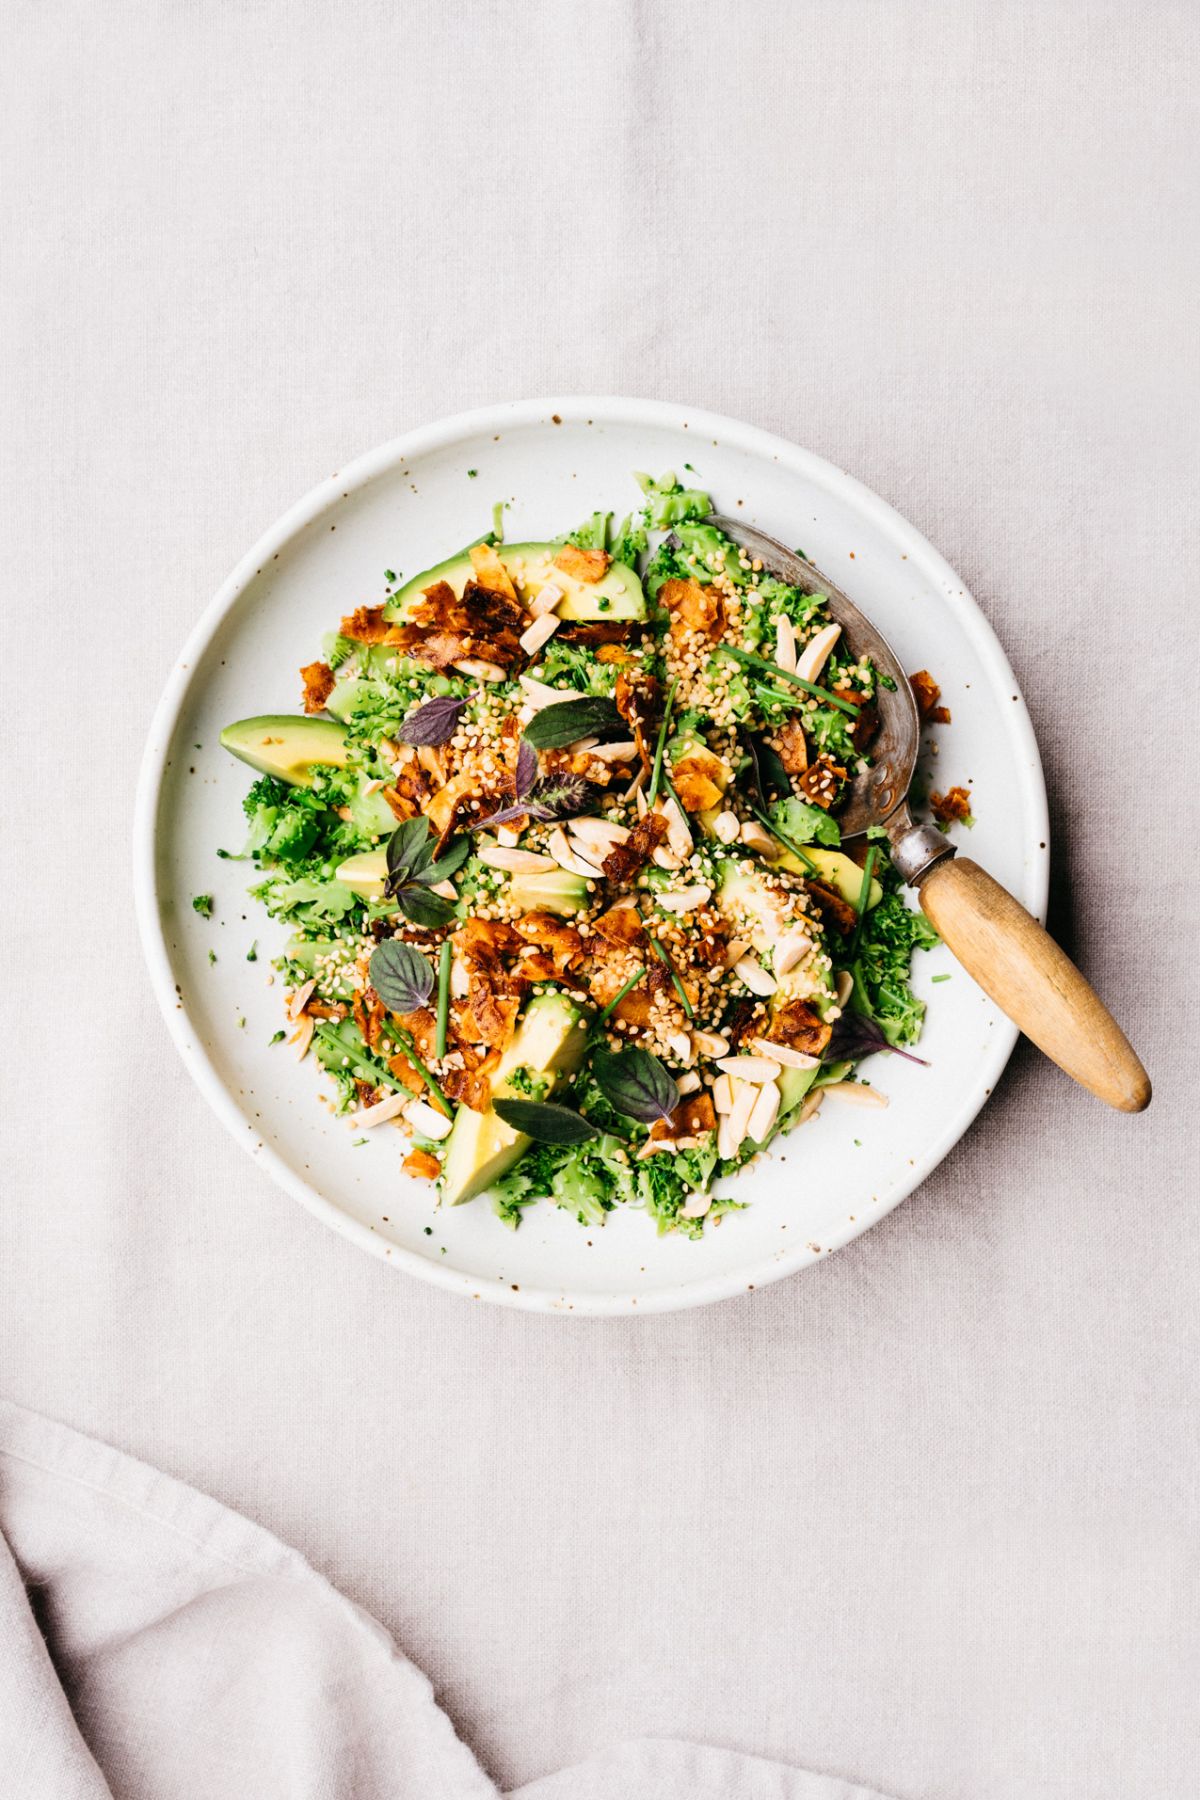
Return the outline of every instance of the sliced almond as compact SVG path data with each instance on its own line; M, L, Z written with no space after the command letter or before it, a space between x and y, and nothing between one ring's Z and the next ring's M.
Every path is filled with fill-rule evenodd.
M645 817L649 809L646 796L640 783L633 788L636 801L636 806L639 818Z
M470 975L465 963L460 959L456 957L451 962L450 983L450 992L452 997L456 999L465 999L470 993Z
M733 1087L730 1077L723 1073L714 1081L712 1089L712 1096L714 1108L718 1115L725 1115L732 1112L734 1097Z
M841 625L830 624L821 629L814 638L807 644L797 660L795 672L801 679L813 682L817 680L831 651L841 635Z
M826 1089L822 1088L809 1093L802 1103L798 1116L797 1124L803 1124L820 1110Z
M750 948L750 940L746 938L734 938L728 943L723 960L723 968L726 973L734 968Z
M730 1077L756 1084L775 1082L781 1072L780 1062L768 1056L740 1055L717 1060L717 1066Z
M669 1036L666 1041L668 1051L672 1057L686 1067L690 1064L693 1058L693 1052L690 1034L686 1032L680 1032Z
M316 988L316 981L314 977L293 993L287 1004L288 1017L293 1020L299 1018Z
M733 967L733 971L753 993L761 997L768 997L776 991L777 984L774 977L765 970L759 961L749 956L743 956Z
M499 826L496 833L498 843L501 847L512 848L519 846L521 833L510 826Z
M637 753L637 746L634 740L619 740L605 744L595 744L589 753L597 760L606 763L613 763L631 760Z
M521 675L518 680L526 702L536 713L548 706L565 702L571 698L571 694L541 682L528 675Z
M694 843L686 818L674 799L669 798L660 808L667 823L667 844L677 855L686 858L692 854Z
M442 1140L448 1136L452 1128L452 1121L437 1109L422 1100L417 1099L408 1101L403 1110L404 1116L415 1131L432 1140Z
M827 1085L823 1091L829 1096L842 1102L857 1106L878 1109L886 1108L889 1104L889 1098L880 1091L862 1083L848 1080Z
M691 1219L705 1217L711 1208L714 1199L711 1193L693 1195L686 1205L679 1210L679 1217Z
M854 978L850 971L844 970L838 973L836 980L836 998L839 1009L844 1009L850 998L854 985Z
M303 1060L307 1053L311 1044L315 1028L315 1019L310 1014L302 1014L288 1041L295 1049L297 1060Z
M644 767L639 767L637 773L622 797L624 803L628 804L636 797L640 800L642 796L642 791L646 778L646 772Z
M739 835L742 843L757 853L767 857L772 857L777 849L776 839L755 819L741 822Z
M706 883L698 883L678 890L661 892L656 895L657 904L664 910L676 914L684 914L697 910L708 903L712 897L712 888Z
M748 1135L749 1122L760 1090L752 1085L733 1081L734 1097L733 1106L723 1123L727 1128L727 1138L733 1148L724 1154L735 1155Z
M546 872L552 869L555 863L552 857L539 853L496 845L478 850L479 859L488 866L513 873L525 873Z
M564 591L555 582L547 582L528 604L527 609L532 618L539 618L546 614L553 612L564 596Z
M735 813L727 809L718 813L713 824L713 832L722 843L730 844L738 840L740 829L740 823Z
M521 634L519 641L521 648L530 656L535 655L549 640L554 634L561 622L558 616L552 612L547 612L534 619L533 623Z
M444 785L447 779L447 771L439 747L422 745L417 747L416 755L419 766L437 782L439 786Z
M365 784L363 790L364 795L370 795L382 789L386 784L382 779L373 779Z
M696 1091L701 1087L701 1080L699 1074L694 1070L690 1069L682 1075L676 1078L676 1086L681 1099Z
M464 658L454 663L454 668L460 672L473 678L489 683L499 683L507 680L507 671L499 665L482 659Z
M775 1124L780 1111L781 1097L779 1087L773 1081L761 1087L748 1121L747 1134L755 1143L763 1144Z
M549 854L555 863L569 873L580 875L588 879L602 880L602 870L573 851L562 827L558 826L552 832L548 841Z
M644 1160L653 1155L669 1152L674 1153L699 1147L701 1141L700 1137L690 1135L677 1138L660 1138L648 1140L637 1152L637 1160Z
M585 846L585 852L598 853L603 858L612 846L626 842L630 835L630 829L617 822L590 816L585 816L569 821L568 831Z
M597 746L599 742L598 738L594 736L585 736L571 743L564 747L567 753L573 755L590 754Z
M801 1069L818 1068L820 1059L785 1045L777 1044L767 1039L754 1038L749 1040L751 1048L762 1056L773 1060L786 1067Z
M715 1058L728 1055L730 1048L729 1038L724 1033L697 1030L692 1033L693 1045L699 1053L711 1058Z
M446 900L457 901L458 895L453 883L449 878L430 885L431 892Z
M657 867L670 871L679 871L683 866L683 860L672 851L659 844L652 853L652 860Z
M402 1114L411 1101L411 1097L408 1093L396 1092L383 1099L351 1114L348 1122L352 1128L370 1129L387 1122Z
M795 930L784 935L774 948L773 961L775 972L779 975L786 973L796 966L812 949L812 940L805 930Z
M777 620L776 631L776 664L782 669L793 672L797 670L797 649L794 629L790 618L785 614L781 614Z

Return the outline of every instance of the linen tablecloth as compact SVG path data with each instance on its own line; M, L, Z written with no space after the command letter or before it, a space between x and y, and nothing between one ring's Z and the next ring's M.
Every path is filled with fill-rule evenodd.
M835 1774L913 1800L1153 1800L1193 1792L1198 1761L1197 1252L1194 1156L1193 491L1197 458L1197 14L1161 0L746 4L489 0L466 6L13 0L4 21L0 460L6 625L4 1195L0 1210L0 1387L14 1399L107 1441L251 1516L387 1627L493 1782L512 1789L644 1736L682 1738ZM1156 1102L1140 1120L1110 1116L1023 1047L978 1124L919 1192L866 1237L796 1280L691 1316L567 1323L463 1305L364 1258L271 1188L212 1118L173 1055L144 977L132 922L127 848L136 764L159 687L198 610L245 547L290 501L357 452L427 418L501 397L594 391L676 396L786 433L858 475L912 518L964 575L1000 634L1030 705L1046 765L1055 834L1052 923L1117 1010L1156 1078Z

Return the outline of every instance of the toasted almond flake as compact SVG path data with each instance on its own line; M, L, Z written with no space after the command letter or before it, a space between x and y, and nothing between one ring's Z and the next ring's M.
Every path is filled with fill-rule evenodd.
M820 1059L785 1045L777 1044L767 1039L755 1038L749 1040L750 1047L759 1054L787 1067L806 1069L818 1067Z
M667 843L674 852L685 859L691 855L694 847L694 842L684 814L673 799L668 798L660 807L667 824Z
M850 971L844 970L838 973L836 980L836 996L838 1007L843 1010L848 1002L854 987L854 978Z
M315 978L308 981L299 989L294 992L288 1001L286 1010L289 1018L295 1020L302 1014L317 985Z
M655 866L670 871L679 871L683 866L683 860L672 851L659 844L652 852L652 860Z
M497 828L497 839L499 846L507 848L514 848L519 844L521 833L510 826L502 826Z
M685 1207L680 1208L679 1217L691 1219L705 1217L711 1208L714 1199L711 1193L694 1195Z
M528 655L533 656L545 645L554 634L561 622L557 615L552 612L548 612L534 619L533 623L522 633L519 639L520 646Z
M456 670L473 678L489 683L500 683L507 679L506 670L501 666L482 659L467 658L459 660L453 665Z
M829 624L819 631L798 657L795 672L802 679L812 682L816 681L832 649L841 635L841 625Z
M714 1108L718 1115L725 1115L732 1112L734 1098L732 1081L727 1074L722 1074L713 1082L712 1095Z
M348 1122L352 1128L371 1129L393 1119L402 1114L412 1098L406 1093L397 1092L350 1115Z
M773 961L775 972L780 975L786 973L796 966L812 950L812 940L805 930L796 930L786 934L774 948Z
M693 1044L698 1053L713 1058L729 1055L730 1042L726 1034L704 1030L695 1030L692 1035Z
M470 979L468 969L463 961L456 957L451 962L450 985L450 992L453 998L460 999L466 998L470 991Z
M644 767L640 767L637 773L622 797L624 803L628 804L636 797L640 802L642 789L646 780L646 772Z
M694 1070L690 1069L682 1075L676 1078L676 1086L681 1099L689 1094L697 1091L701 1086L701 1080L699 1074Z
M644 817L649 810L647 800L640 784L634 790L637 810L639 818Z
M441 751L438 747L421 745L416 750L416 755L419 766L437 782L439 786L444 785L447 779L447 773Z
M532 873L549 871L554 865L552 857L540 853L500 845L484 847L478 851L479 860L488 866L513 873Z
M740 832L740 823L735 813L727 809L718 813L713 825L714 834L722 843L730 844L738 840Z
M404 1116L413 1129L431 1140L441 1140L448 1136L452 1128L452 1121L437 1109L422 1100L416 1099L408 1102L403 1109Z
M777 984L773 976L769 974L757 960L749 956L744 956L733 966L733 971L753 993L761 997L767 997L776 991Z
M446 900L457 901L458 895L453 882L448 878L430 886L431 892Z
M776 1081L781 1071L781 1064L770 1056L738 1055L717 1060L717 1066L730 1077L757 1084L770 1083Z
M573 697L568 693L540 681L528 675L520 675L519 682L527 704L534 712L539 711L550 705L561 703Z
M562 827L558 826L552 832L548 841L549 854L555 863L569 873L580 875L595 880L602 879L602 870L573 851Z
M827 1085L823 1091L829 1096L842 1102L862 1107L881 1109L889 1105L889 1098L877 1089L858 1082L848 1080Z
M727 1138L732 1147L726 1154L734 1155L747 1137L749 1124L760 1090L755 1086L733 1080L733 1108L722 1122L727 1128Z
M370 781L365 784L363 790L364 795L369 795L376 792L386 785L383 780L378 778Z
M288 1042L295 1046L297 1060L303 1060L309 1049L315 1029L315 1020L311 1015L305 1014L300 1017L295 1030L291 1035Z
M776 841L768 831L756 820L748 820L741 823L739 833L741 840L747 847L764 856L772 857L776 849Z
M597 760L606 763L612 763L630 760L637 754L637 747L634 740L619 740L604 744L594 744L589 753Z
M536 619L553 612L564 596L564 590L553 582L547 582L529 603L527 609L532 618Z
M750 940L746 938L735 938L728 943L723 962L723 968L726 973L732 970L750 948Z
M717 1149L720 1159L731 1159L736 1155L737 1145L732 1136L731 1125L731 1111L718 1115Z
M630 835L630 829L615 821L589 816L584 816L567 822L570 834L579 839L587 852L592 853L598 852L603 858L612 846L626 842Z
M802 1124L812 1117L820 1110L826 1089L822 1088L810 1093L805 1097L799 1112L797 1123Z
M774 1081L761 1086L748 1122L747 1134L755 1143L763 1144L775 1124L779 1114L781 1102L780 1090Z
M777 620L776 633L776 653L775 660L779 668L795 672L797 665L797 648L794 630L791 620L785 614L781 614Z
M693 1059L693 1052L690 1034L684 1031L667 1036L666 1045L669 1054L677 1061L687 1067Z
M676 914L684 914L694 911L707 904L712 899L712 887L705 883L698 883L690 886L672 891L659 892L656 896L657 905L666 911Z
M566 754L577 755L590 754L597 746L600 740L595 736L587 736L574 741L565 747Z

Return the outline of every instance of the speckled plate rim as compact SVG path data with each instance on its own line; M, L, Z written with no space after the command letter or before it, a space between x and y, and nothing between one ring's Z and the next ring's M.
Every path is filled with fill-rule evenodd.
M826 1256L868 1230L918 1187L966 1131L996 1086L1019 1033L1002 1017L987 1053L980 1058L977 1084L870 1218L828 1234L819 1254L806 1247L717 1275L641 1293L578 1293L486 1283L385 1240L341 1210L295 1172L255 1133L177 1004L174 972L161 919L155 848L168 749L200 659L247 586L278 551L322 515L398 464L449 447L462 438L548 422L553 418L608 423L705 432L748 454L775 461L809 483L853 505L898 543L919 547L932 573L962 598L956 614L991 681L1018 699L1008 722L1021 751L1014 770L1024 814L1037 838L1049 844L1048 807L1040 759L1029 714L999 640L960 577L913 525L872 490L815 454L762 429L702 409L635 397L573 396L502 403L461 413L412 430L366 453L316 486L273 525L238 563L206 607L170 673L152 721L137 784L133 840L135 914L151 981L171 1037L198 1088L232 1136L275 1181L317 1218L381 1260L459 1296L560 1316L639 1316L708 1304L775 1283ZM1043 856L1031 870L1025 898L1043 921L1048 894L1049 856Z

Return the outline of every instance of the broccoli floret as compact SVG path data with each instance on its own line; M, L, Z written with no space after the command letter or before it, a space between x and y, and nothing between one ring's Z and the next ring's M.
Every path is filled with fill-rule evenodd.
M793 797L774 802L769 810L772 822L788 837L801 844L813 843L836 847L842 839L836 819L823 809Z
M214 901L212 894L200 894L193 897L192 906L194 911L203 918L208 919L212 918Z

